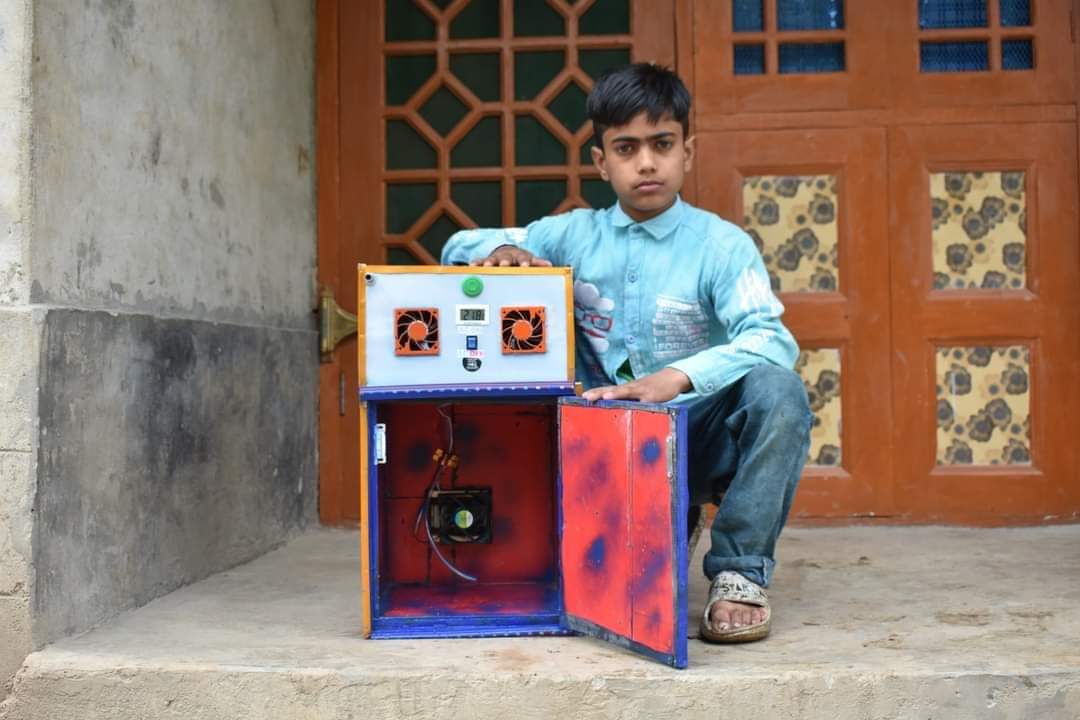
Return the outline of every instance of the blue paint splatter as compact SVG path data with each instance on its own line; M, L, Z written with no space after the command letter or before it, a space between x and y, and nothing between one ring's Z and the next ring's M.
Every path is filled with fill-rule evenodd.
M586 568L596 571L602 570L604 564L606 551L605 542L603 536L597 536L589 546L585 553Z
M645 442L641 452L644 462L648 465L653 465L658 461L661 455L661 449L659 441L655 438L650 438Z

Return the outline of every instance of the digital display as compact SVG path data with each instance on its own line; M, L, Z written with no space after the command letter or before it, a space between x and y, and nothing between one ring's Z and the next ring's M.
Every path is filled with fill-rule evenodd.
M462 324L487 324L487 306L458 306L458 322Z

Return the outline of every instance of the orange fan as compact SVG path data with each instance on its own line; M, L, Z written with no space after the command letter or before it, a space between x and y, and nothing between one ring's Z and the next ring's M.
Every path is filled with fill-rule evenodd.
M509 354L542 353L546 352L545 335L545 309L541 307L503 307L501 311L501 337L502 353Z
M407 309L395 309L395 355L438 355L439 349L438 308L409 308Z

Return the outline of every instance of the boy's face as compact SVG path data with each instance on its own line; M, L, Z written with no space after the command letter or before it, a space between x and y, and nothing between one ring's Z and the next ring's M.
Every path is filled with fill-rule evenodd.
M593 147L592 152L593 160L603 179L610 182L624 211L638 223L661 213L672 205L683 184L685 173L691 169L694 151L694 138L684 139L682 125L667 114L654 124L648 120L646 113L642 112L625 125L608 128L602 133L603 149Z

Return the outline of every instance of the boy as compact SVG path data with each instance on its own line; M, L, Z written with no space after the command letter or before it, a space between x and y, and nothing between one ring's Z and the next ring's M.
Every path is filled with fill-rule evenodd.
M751 239L737 227L681 201L678 194L694 156L694 137L687 137L690 95L675 73L649 64L634 64L608 73L598 80L586 103L594 131L593 162L619 198L616 206L603 210L580 210L536 221L524 229L462 231L454 235L443 250L442 262L491 266L568 265L573 267L578 371L587 399L686 403L689 414L689 490L692 509L723 497L711 529L711 548L704 560L704 572L712 582L701 626L702 638L715 642L746 642L766 637L772 618L765 591L774 569L774 545L784 525L808 448L811 416L802 382L791 369L799 349L779 319L784 308L773 295L764 265Z

